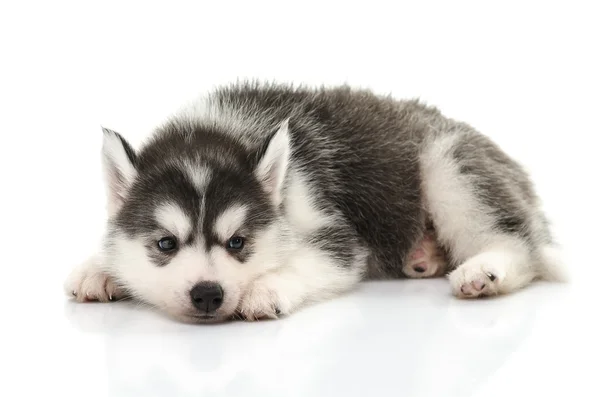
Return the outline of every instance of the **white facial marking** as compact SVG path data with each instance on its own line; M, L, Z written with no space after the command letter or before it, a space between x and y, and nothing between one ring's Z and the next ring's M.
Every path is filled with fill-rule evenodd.
M238 206L231 207L224 211L217 219L215 225L215 230L217 234L222 240L226 240L230 238L243 224L246 218L247 207L242 205L236 205Z
M198 191L199 193L203 193L206 189L206 187L210 181L211 173L210 169L203 167L198 167L191 165L186 165L185 168L194 186Z
M207 261L206 253L200 248L195 246L182 248L165 267L158 267L148 259L147 250L143 241L136 239L131 239L121 234L115 241L115 250L119 253L113 260L117 269L117 277L125 284L135 297L175 314L195 312L189 297L189 292L193 285L200 281L212 278L211 269Z
M172 203L167 203L157 208L155 214L157 220L160 225L180 239L184 240L188 237L192 229L192 222L191 220L180 207Z

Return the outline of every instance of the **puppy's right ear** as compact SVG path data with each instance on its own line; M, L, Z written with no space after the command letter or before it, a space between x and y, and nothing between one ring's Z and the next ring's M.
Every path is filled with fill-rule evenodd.
M128 142L117 132L102 127L104 137L102 151L103 168L108 198L107 208L109 218L116 214L123 204L127 196L128 191L137 174L136 168L137 156L134 150Z

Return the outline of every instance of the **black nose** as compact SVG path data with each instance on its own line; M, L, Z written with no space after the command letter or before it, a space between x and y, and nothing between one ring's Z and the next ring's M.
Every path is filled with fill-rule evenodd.
M194 306L202 312L213 312L221 306L223 299L223 290L219 284L212 282L201 282L194 286L190 292L191 299Z

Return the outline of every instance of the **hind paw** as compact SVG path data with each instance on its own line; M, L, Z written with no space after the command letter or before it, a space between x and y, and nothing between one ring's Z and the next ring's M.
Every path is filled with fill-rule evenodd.
M478 274L477 278L469 282L467 281L463 282L460 286L460 293L455 294L460 297L467 298L483 296L487 296L496 294L496 289L494 285L494 281L496 278L493 274L489 273L491 274L479 275Z
M486 259L490 259L483 255L479 255L470 259L449 274L449 279L452 289L453 294L460 298L475 298L485 296L491 296L499 293L499 288L503 278L502 270L494 266L494 262Z
M437 243L433 233L427 233L422 240L418 242L408 255L403 267L403 271L405 275L411 278L426 278L440 276L443 274L446 267L446 262L443 254Z

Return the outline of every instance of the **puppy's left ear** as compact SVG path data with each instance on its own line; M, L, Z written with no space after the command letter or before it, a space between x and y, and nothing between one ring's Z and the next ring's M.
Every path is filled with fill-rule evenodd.
M282 200L282 196L281 192L288 167L290 152L289 125L289 119L281 123L280 127L270 140L264 154L255 170L255 174L265 190L269 194L275 205L279 205Z
M137 175L135 166L137 162L137 156L131 145L117 132L102 127L104 137L103 142L102 153L103 167L108 198L107 208L109 217L114 216L122 206L127 196L130 187Z

